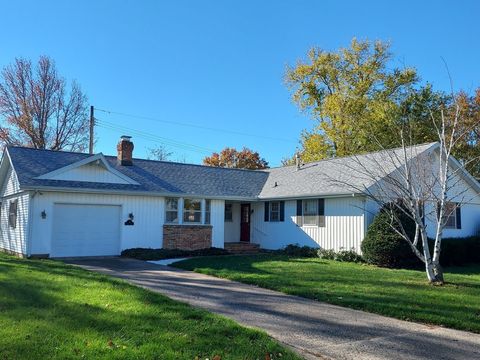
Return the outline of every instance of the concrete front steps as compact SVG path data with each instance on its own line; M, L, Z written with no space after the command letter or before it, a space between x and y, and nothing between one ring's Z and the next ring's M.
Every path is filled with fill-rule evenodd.
M233 254L255 254L259 253L260 249L260 245L246 242L226 242L224 245L225 250L226 250Z

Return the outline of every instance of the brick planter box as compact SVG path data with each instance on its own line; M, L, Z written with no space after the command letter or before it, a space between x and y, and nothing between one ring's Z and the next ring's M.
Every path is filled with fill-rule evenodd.
M212 246L212 225L163 225L163 248L168 249L195 250L209 248Z

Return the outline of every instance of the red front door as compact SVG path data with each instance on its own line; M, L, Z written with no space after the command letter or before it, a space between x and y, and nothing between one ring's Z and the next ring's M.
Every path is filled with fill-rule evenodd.
M240 241L245 242L250 242L250 204L241 204L241 219L240 226L241 228Z

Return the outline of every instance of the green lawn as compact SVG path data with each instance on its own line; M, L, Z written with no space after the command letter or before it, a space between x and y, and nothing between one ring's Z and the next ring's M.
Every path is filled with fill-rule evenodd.
M242 327L232 321L169 299L165 297L130 285L125 282L53 261L24 260L0 254L0 359L193 359L265 359L267 352L275 359L299 359L295 355L278 344L264 333Z
M266 254L249 256L223 256L211 258L200 258L187 260L173 264L177 267L255 285L317 300L407 320L433 324L480 333L480 265L458 268L447 268L445 278L448 283L441 287L427 284L425 273L421 271L385 269L363 264L347 263L312 258L304 259L288 258L284 256Z

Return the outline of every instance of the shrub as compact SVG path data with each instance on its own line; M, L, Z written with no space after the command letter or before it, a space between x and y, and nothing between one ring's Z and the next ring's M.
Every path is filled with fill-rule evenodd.
M319 250L318 248L317 254L319 258L329 260L335 260L336 254L335 250L331 249L326 249L320 248Z
M318 257L322 259L333 260L344 262L354 262L358 263L364 261L361 255L357 254L353 249L349 250L345 250L343 249L338 252L332 249L319 249L317 252Z
M300 246L297 244L292 244L285 246L281 251L280 249L280 253L291 257L317 257L317 249L307 246Z
M407 242L390 227L390 215L386 209L382 209L377 215L367 231L367 233L361 245L363 256L366 262L376 265L386 267L399 267L410 268L423 266L422 262L415 255ZM460 266L472 263L480 263L480 237L475 236L464 238L446 238L442 239L440 262L444 267L451 266ZM411 237L414 237L415 226L414 222L404 214L397 209L397 215L402 222L404 228ZM429 238L429 248L433 252L434 240ZM422 248L420 243L418 247L421 252Z
M365 237L361 244L361 248L364 260L368 263L384 267L417 267L420 263L407 242L397 233L391 228L391 216L389 208L382 208L374 219L368 229ZM405 230L412 237L415 231L415 223L398 209L393 209L402 223Z
M133 248L124 250L121 252L121 256L126 257L133 258L141 260L158 260L174 258L186 257L203 256L224 255L228 255L229 253L227 250L219 248L214 248L210 248L188 251L189 250L171 249L163 249L141 248Z
M336 261L347 262L356 262L354 263L364 262L363 257L357 253L352 249L353 250L341 250L337 253L336 254L335 259Z
M460 266L472 263L480 263L480 237L474 236L473 237L459 238L444 238L442 241L440 261L443 266ZM430 248L433 248L433 239L430 242Z

